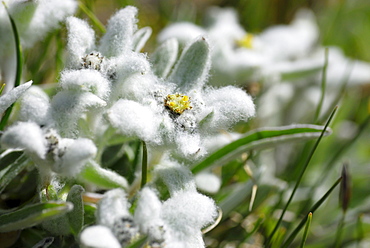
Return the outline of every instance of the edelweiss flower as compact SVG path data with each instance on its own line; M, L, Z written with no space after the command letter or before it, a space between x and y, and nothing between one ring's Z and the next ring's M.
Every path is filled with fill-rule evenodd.
M306 10L299 12L291 24L271 27L260 34L254 35L245 31L243 27L239 24L236 12L232 9L222 9L214 7L210 9L207 14L206 23L206 28L202 28L190 23L176 23L171 25L162 31L158 37L159 43L174 37L181 42L186 42L200 35L207 35L213 48L212 55L212 59L213 75L209 82L215 85L224 85L233 82L239 84L244 83L249 80L258 79L262 76L268 76L270 66L274 66L278 63L291 60L296 60L308 55L318 38L318 29L314 19L312 13ZM311 66L317 69L317 65Z
M128 211L129 205L126 198L126 194L120 189L111 190L106 193L99 203L97 211L97 225L88 227L83 230L80 236L80 241L84 247L103 247L107 243L111 244L111 247L120 247L128 244L140 235L148 235L148 245L152 247L172 247L185 248L189 247L200 248L204 248L204 242L202 238L201 228L213 222L217 214L216 206L213 200L208 197L201 194L196 191L194 180L189 169L176 163L167 161L157 167L155 172L157 180L162 180L167 187L170 193L170 198L163 202L160 201L155 190L151 188L147 187L141 190L136 207L133 218ZM99 240L105 240L106 243L102 244Z
M100 71L105 76L110 79L116 79L124 76L128 77L127 73L145 73L150 66L142 54L138 53L144 45L151 33L151 29L146 27L137 31L137 21L136 17L137 11L136 7L128 6L112 16L108 22L107 31L100 40L100 44L96 46L94 31L89 27L88 23L80 19L73 17L67 18L68 40L68 48L69 60L68 67L71 69L88 69Z
M23 149L38 166L41 176L45 176L48 177L51 170L57 173L67 176L75 176L80 171L82 167L87 161L95 156L97 150L92 141L84 138L72 139L61 138L53 129L42 129L36 123L30 122L18 122L18 123L8 128L3 134L1 138L1 144L3 148Z
M133 89L133 94L126 97L131 100L123 99L116 102L108 111L107 117L111 124L123 134L129 136L135 136L152 145L163 145L169 147L174 152L186 157L196 157L207 153L203 147L204 139L222 129L227 129L240 121L245 121L254 114L254 107L251 97L242 90L232 86L216 89L204 87L210 67L210 53L208 43L203 37L196 40L185 49L168 77L163 79L147 74L146 80L130 82L131 84L137 84L137 89ZM144 84L147 88L143 90L140 84Z

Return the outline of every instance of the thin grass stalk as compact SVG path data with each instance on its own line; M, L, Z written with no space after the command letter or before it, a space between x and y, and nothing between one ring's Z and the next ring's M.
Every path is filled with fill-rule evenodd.
M322 198L318 199L320 200L314 204L311 208L309 212L314 213L322 204L328 197L331 193L341 181L342 179L342 177L341 176L325 194ZM306 216L299 224L290 235L284 243L283 242L282 248L285 248L289 246L293 241L299 232L303 227L305 224L307 220L308 216Z
M22 51L22 47L20 41L19 34L15 23L9 12L5 2L3 2L3 4L5 8L11 24L12 29L15 42L16 58L16 75L14 84L14 88L20 85L22 72L23 61L22 56L23 56ZM5 112L1 120L0 125L0 130L3 130L7 123L13 108L14 104L12 104Z
M329 52L328 48L325 48L325 60L322 72L321 87L321 94L320 98L316 111L315 116L314 123L318 123L317 122L319 118L324 100L325 96L326 88L326 78L328 62L328 56Z
M348 149L353 145L358 138L362 136L362 134L370 122L370 114L361 125L360 124L359 130L353 139L352 139L339 148L334 154L331 158L328 163L325 164L321 174L314 184L314 185L310 190L309 194L307 198L311 200L313 195L315 191L315 190L327 176L330 171L329 168L331 168L335 161L339 159L345 152ZM307 202L306 201L303 205L303 206L307 206ZM304 208L303 207L301 211L298 212L302 212Z
M308 235L309 230L312 220L312 212L310 212L307 217L307 219L304 232L302 240L300 247L300 248L304 248Z
M281 223L285 213L292 200L299 185L308 166L311 159L312 159L313 155L321 140L332 119L338 108L339 107L335 107L330 116L324 127L324 128L320 136L316 142L307 159L303 169L300 174L293 190L290 196L288 201L285 206L278 221L275 226L272 232L266 240L265 245L267 247L268 247L274 235L278 229Z
M104 26L100 21L94 14L94 13L87 8L82 2L79 2L79 7L91 20L94 25L98 28L100 32L105 33L106 31L105 27Z
M147 149L146 144L143 140L142 145L143 143L142 164L142 172L141 183L141 187L142 189L145 185L147 181L147 174L148 166L147 153Z
M335 239L334 248L338 248L341 247L342 239L343 229L345 220L346 212L343 212L343 213L337 228L336 233Z

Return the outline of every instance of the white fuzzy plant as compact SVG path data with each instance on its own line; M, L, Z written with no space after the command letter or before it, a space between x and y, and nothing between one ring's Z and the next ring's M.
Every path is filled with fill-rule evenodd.
M250 96L241 89L231 86L216 88L205 86L211 65L210 47L205 37L199 37L192 41L179 53L178 43L174 39L164 42L150 58L140 52L151 32L150 28L137 29L136 8L126 7L115 14L108 22L107 30L97 46L94 32L87 22L74 17L67 17L68 41L67 50L69 55L66 69L62 71L59 82L59 92L50 99L40 88L33 86L22 97L17 121L5 130L1 138L1 147L11 150L22 150L38 169L40 176L40 196L42 201L49 201L53 190L56 194L53 200L67 200L62 189L75 181L83 184L89 189L110 189L99 202L96 212L96 225L84 229L79 236L83 226L68 214L68 222L60 216L54 223L46 222L42 226L54 234L69 234L69 225L75 228L73 233L80 238L81 245L88 247L120 247L128 244L141 235L147 236L147 243L163 247L204 247L201 229L213 223L217 213L217 208L213 200L197 192L194 179L189 169L192 161L196 161L207 154L206 142L222 130L226 130L239 122L246 121L255 114L254 104ZM138 192L136 209L129 211L132 194L137 193L137 184L130 185L124 177L99 165L104 150L117 135L124 139L135 139L147 143L150 153L166 154L162 159L152 164L154 179ZM11 97L0 104L13 103L31 84L27 83L4 95L0 100ZM170 196L163 203L156 188L162 182L166 186ZM75 192L83 192L75 187L67 199L74 197Z

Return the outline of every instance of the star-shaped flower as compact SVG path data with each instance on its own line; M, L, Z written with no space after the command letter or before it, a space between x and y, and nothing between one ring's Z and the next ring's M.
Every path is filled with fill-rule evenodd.
M135 93L116 102L108 111L107 117L111 124L123 134L129 136L136 136L149 144L164 146L174 152L186 157L197 157L206 153L203 144L206 137L215 133L222 129L227 129L240 121L247 121L249 117L254 115L254 105L250 96L241 89L230 86L217 89L205 87L210 67L210 50L207 40L203 37L196 40L185 48L171 73L163 79L148 73L146 80L130 82L132 86L137 84ZM141 88L140 84L144 84L146 89Z

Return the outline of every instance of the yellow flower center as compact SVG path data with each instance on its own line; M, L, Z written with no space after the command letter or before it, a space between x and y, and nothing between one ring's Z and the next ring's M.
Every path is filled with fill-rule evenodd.
M177 114L181 114L186 110L188 110L192 108L192 107L190 104L190 99L188 96L179 94L180 93L176 93L176 94L168 94L164 101L164 105L168 108L173 112Z
M244 48L252 49L253 47L253 42L254 36L251 34L247 33L242 39L236 41L237 45L241 47L246 47Z

